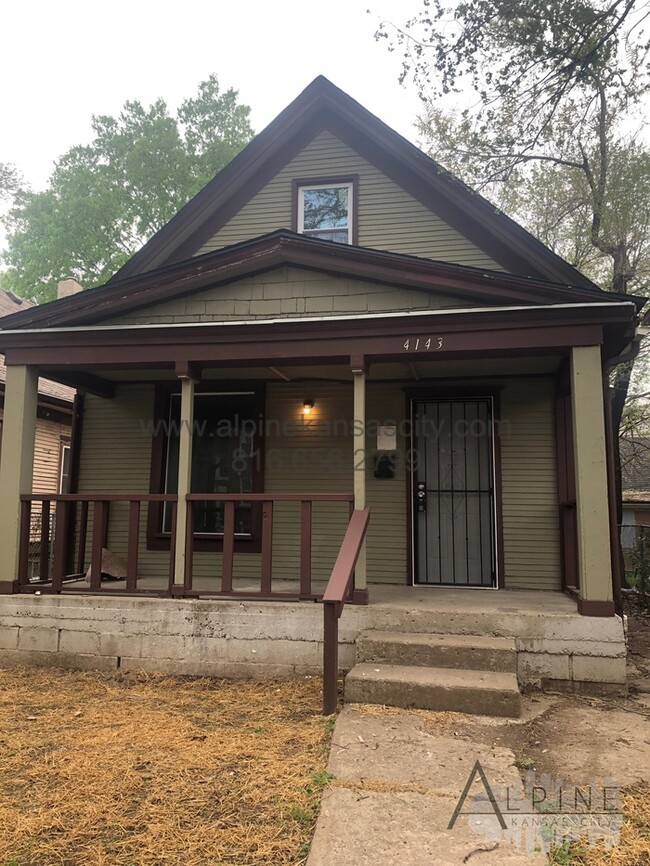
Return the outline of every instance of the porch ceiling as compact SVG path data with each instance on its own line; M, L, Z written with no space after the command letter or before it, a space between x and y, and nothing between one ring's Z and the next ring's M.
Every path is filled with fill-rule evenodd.
M413 363L377 363L370 366L367 379L369 383L385 381L416 381L426 379L504 377L513 375L512 359L482 359L479 365L475 360L455 361L428 361ZM221 368L207 367L202 371L202 380L209 381L253 380L260 381L293 381L320 380L353 382L353 376L349 365L334 364L330 365L294 365L280 368L260 367ZM517 375L555 374L564 356L558 355L522 358L517 363ZM170 381L175 379L173 371L154 369L146 371L134 369L111 371L108 377L114 383L140 382L144 379L151 381Z

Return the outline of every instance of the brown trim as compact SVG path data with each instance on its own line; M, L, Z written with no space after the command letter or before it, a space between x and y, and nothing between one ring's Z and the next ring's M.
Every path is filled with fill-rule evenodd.
M170 255L167 245L161 244L153 267L164 266L196 256L197 252L269 182L306 146L323 130L323 123L317 118L312 118L306 124L280 151L268 157L243 183L231 196L228 190L223 197L223 203L201 222L196 227ZM138 270L131 267L132 258L110 281L151 270L147 267ZM209 202L211 196L210 184L185 206L189 211L198 196L203 196ZM184 208L172 219L180 222L185 218ZM156 234L151 240L156 239Z
M115 396L115 385L113 382L92 374L84 372L78 372L72 374L68 371L57 370L52 372L52 376L55 381L82 392L86 392L99 397L110 399Z
M292 195L291 204L291 230L298 233L298 206L299 194L301 187L323 185L328 184L334 186L348 184L352 184L352 206L351 244L358 245L359 207L359 174L348 174L346 175L339 175L299 178L293 178L291 182Z
M116 330L92 329L48 332L0 333L7 365L36 364L44 367L59 366L128 369L134 365L145 365L151 368L173 368L179 355L203 365L240 366L243 361L268 364L302 363L328 359L346 365L350 356L364 354L370 362L376 359L403 361L480 356L511 351L532 355L547 350L552 353L576 346L602 345L602 321L584 311L582 321L561 314L551 315L542 307L516 311L520 316L469 313L430 317L381 317L361 320L341 319L224 326L185 326ZM418 354L413 350L418 337L422 348ZM430 350L425 348L430 337Z
M0 595L16 594L21 592L21 587L19 581L12 581L4 580L0 582Z
M579 561L577 523L575 465L572 407L569 366L567 362L563 362L558 374L556 389L555 410L556 457L558 492L558 518L560 536L561 570L562 589L566 591L579 592Z
M208 288L212 288L282 266L294 266L383 284L482 300L489 306L499 303L531 304L570 303L627 303L634 309L645 300L561 284L499 271L493 271L347 244L335 244L283 229L138 276L90 289L76 295L17 313L3 319L4 330L40 326L45 328L86 325Z
M591 600L580 598L578 600L578 613L584 616L603 617L615 616L615 601L607 601Z
M71 422L71 413L63 411L51 409L38 404L37 409L37 419L48 421L64 426L69 427ZM1 401L0 406L4 409L4 401Z
M450 223L460 227L466 236L479 238L479 245L499 261L503 258L513 258L512 249L516 250L520 268L557 275L566 282L577 283L593 288L592 283L479 195L454 178L439 165L320 75L260 134L118 272L119 277L149 270L171 255L176 259L196 252L204 238L206 224L211 233L239 209L280 170L319 128L326 127L373 163L379 153L382 170L421 196L424 189L434 201L436 212L451 212ZM272 169L264 171L272 163Z
M415 575L413 551L414 528L413 523L414 518L413 509L414 494L413 485L413 466L409 469L407 460L405 460L406 511L406 586L415 585ZM404 436L405 442L405 455L413 452L412 443L413 419L412 399L409 393L410 386L403 387L405 398L405 408L404 415L408 423L408 434Z
M170 400L173 394L180 394L180 384L176 382L158 382L155 389L153 416L153 430L150 469L150 493L164 493L167 445L164 429L169 417ZM196 384L195 395L205 394L217 390L224 393L241 391L243 387L253 395L256 426L253 447L258 457L253 464L253 493L264 492L264 451L264 421L266 410L264 382L246 380L244 384L207 380ZM170 550L170 534L162 531L163 504L159 502L149 504L147 522L147 550ZM259 505L253 505L251 517L252 523L252 533L250 538L234 538L234 552L260 553L262 549L262 511ZM207 552L223 551L223 538L215 538L194 532L192 551Z
M496 584L497 589L506 588L504 527L503 520L503 489L501 436L500 432L501 424L501 387L494 390L492 395L494 420L493 437L494 461L494 498L495 520L495 550L497 567Z
M70 443L70 461L68 489L65 493L74 494L79 492L80 467L85 400L85 394L76 392L73 404ZM67 550L72 554L77 527L77 508L73 507L68 525ZM69 571L72 567L72 559L65 564Z
M69 487L68 493L78 493L80 468L83 426L85 403L85 395L77 393L75 397L73 408L72 422L70 444L71 449L70 460Z
M365 589L353 589L352 592L351 603L357 605L369 605L369 589L367 588Z

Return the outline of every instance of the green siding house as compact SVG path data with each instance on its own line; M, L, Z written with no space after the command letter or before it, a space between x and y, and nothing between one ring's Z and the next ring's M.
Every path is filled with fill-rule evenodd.
M326 672L336 675L336 624L343 608L340 668L353 666L356 634L412 607L431 614L425 633L499 634L515 643L520 683L624 683L624 658L607 376L611 366L634 350L641 300L604 291L325 79L316 79L106 284L1 320L0 343L8 368L0 484L0 575L2 627L15 630L4 656L23 660L20 631L37 607L65 632L71 609L83 640L72 641L67 657L88 664L135 664L184 672L228 672L254 660L231 654L239 637L220 629L236 605L273 623L257 662L302 670L291 641L323 642L322 626L312 635L314 611L325 609ZM69 495L30 495L37 375L77 388ZM166 657L150 633L138 653L120 643L116 621L140 602L159 623L190 622ZM29 579L25 563L26 531L35 508L56 516L54 537L43 537L41 579ZM100 639L112 622L115 640L110 647ZM320 668L310 655L304 669Z

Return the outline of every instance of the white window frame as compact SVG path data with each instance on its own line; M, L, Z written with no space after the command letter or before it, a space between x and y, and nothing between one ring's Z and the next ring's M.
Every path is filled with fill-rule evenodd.
M70 492L63 490L64 472L66 454L69 462L72 456L71 447L71 442L62 438L60 442L59 469L58 491L60 494ZM68 481L70 476L70 463L68 466Z
M297 214L297 231L302 234L305 233L304 224L304 192L309 190L334 189L342 189L344 188L348 190L348 203L347 244L352 244L353 240L354 196L354 184L352 181L338 182L334 181L330 183L306 184L299 184L298 189ZM323 229L318 231L342 232L345 228L339 227L335 229Z

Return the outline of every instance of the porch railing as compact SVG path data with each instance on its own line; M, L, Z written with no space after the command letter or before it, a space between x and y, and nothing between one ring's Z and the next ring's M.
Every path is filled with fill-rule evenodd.
M186 497L189 504L187 519L185 570L183 595L190 596L206 595L305 600L320 598L312 590L312 538L313 506L317 503L347 503L347 518L353 514L353 494L325 493L321 494L287 493L250 494L191 494ZM194 586L194 552L196 540L193 523L194 503L212 503L223 504L223 545L221 553L221 573L219 589L213 590L199 589ZM279 503L293 503L299 504L299 520L296 529L299 540L299 581L297 591L273 590L273 544L274 506ZM243 502L250 503L252 507L261 509L261 522L259 551L260 559L259 590L235 589L233 585L235 550L235 505Z
M76 592L93 591L112 592L102 588L102 549L107 547L109 512L111 504L128 504L128 524L125 587L117 592L138 593L138 568L142 504L169 503L172 510L172 523L175 527L177 496L163 494L31 494L21 496L20 548L18 580L22 591ZM32 513L34 504L40 505L40 523L39 536L34 539ZM30 559L35 558L34 547L38 548L39 569L37 577L30 573ZM173 579L174 547L174 531L170 542L169 579ZM89 588L80 590L77 582L86 577L88 564L90 568ZM92 521L89 519L92 505Z
M324 611L323 655L323 713L329 715L337 710L338 648L338 625L345 603L352 600L355 570L369 522L369 509L354 510L352 494L279 494L197 494L187 496L187 521L184 582L180 588L185 596L213 595L270 599L322 599ZM175 536L178 502L176 496L161 494L31 494L21 496L19 582L21 590L27 592L105 592L123 594L151 594L151 590L139 590L138 566L141 534L142 506L168 503L171 509L171 523L168 586L160 594L174 594ZM192 523L193 502L223 502L223 543L220 588L215 591L194 588L193 565L195 535ZM346 503L349 521L323 596L314 593L312 583L312 508L318 502ZM274 592L272 587L273 541L273 506L279 502L299 502L299 578L297 592ZM256 592L234 589L233 582L235 543L235 506L242 501L261 506L260 589ZM126 572L123 589L107 590L102 587L102 552L108 545L109 508L116 503L128 505ZM30 570L35 543L40 547L38 574ZM79 581L86 576L87 562L90 566L88 586L79 588ZM35 503L40 505L37 523L32 512Z
M350 600L353 588L354 572L366 534L369 520L369 508L353 511L346 533L322 599L324 607L323 674L323 715L329 715L335 713L337 709L338 658L338 623L346 601Z
M353 495L344 493L194 494L187 496L187 529L185 537L185 568L183 574L174 574L177 559L175 545L178 501L176 495L160 494L30 494L21 496L20 558L18 579L22 592L98 592L116 594L146 593L159 595L245 597L258 599L317 600L322 596L312 586L312 559L314 506L319 503L340 503L344 511L339 517L347 525L353 511ZM284 515L284 532L293 535L299 543L296 553L297 581L283 582L284 588L274 589L273 558L274 506L280 503L297 503L297 513L292 520ZM145 508L155 508L161 518L165 503L170 510L165 519L169 544L165 572L153 579L139 574L139 559L147 541L141 528L148 522L142 515ZM243 503L249 504L255 515L256 544L248 547L259 555L259 578L245 578L243 589L235 579L236 548L242 538L235 532L235 507ZM200 502L223 506L223 532L211 535L201 568L207 579L197 580L194 560L197 545L205 544L207 534L196 531L193 522L194 505ZM102 582L102 551L106 547L126 560L126 576L116 587ZM118 550L114 550L109 533L109 520L118 506L121 510ZM33 518L37 512L40 516L36 531ZM89 572L89 579L84 587L79 585ZM209 545L219 541L220 551ZM39 563L36 575L33 565L35 558ZM163 533L158 533L155 541L160 542ZM111 536L116 523L111 519Z

